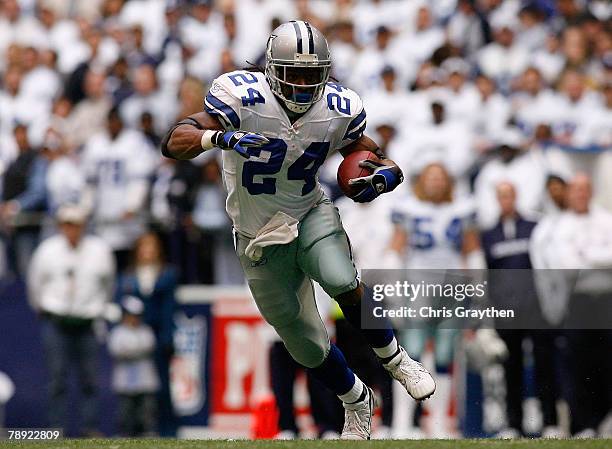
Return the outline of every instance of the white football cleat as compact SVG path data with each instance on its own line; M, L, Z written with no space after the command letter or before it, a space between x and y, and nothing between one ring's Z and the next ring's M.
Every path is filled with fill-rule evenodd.
M340 439L345 440L370 440L372 418L376 404L374 394L370 388L366 386L367 392L366 398L362 401L355 403L342 403L345 410L345 416L344 425Z
M399 346L400 354L394 358L399 360L393 360L387 364L383 364L384 368L389 372L391 376L402 384L410 396L418 401L424 400L432 396L436 389L436 385L434 380L430 373L424 368L422 364L410 358L404 348Z

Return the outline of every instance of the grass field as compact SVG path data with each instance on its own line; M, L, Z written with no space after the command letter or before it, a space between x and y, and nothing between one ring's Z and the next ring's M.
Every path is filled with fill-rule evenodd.
M326 441L314 440L280 441L185 440L158 440L150 439L132 440L104 439L94 440L84 440L66 439L64 440L28 442L18 441L0 441L0 448L27 448L62 449L190 449L338 449L514 449L612 449L612 440L538 440L528 439L508 441L494 440L466 440L438 441L426 440L414 441L382 440L357 442L351 441Z

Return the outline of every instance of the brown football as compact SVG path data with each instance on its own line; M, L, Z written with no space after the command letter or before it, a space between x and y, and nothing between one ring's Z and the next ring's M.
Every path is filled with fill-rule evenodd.
M349 186L349 180L352 179L372 174L372 170L358 166L362 160L372 160L379 161L379 158L374 154L368 151L358 151L350 154L343 160L338 169L337 176L337 181L342 191L347 197L352 198L364 188L363 186Z

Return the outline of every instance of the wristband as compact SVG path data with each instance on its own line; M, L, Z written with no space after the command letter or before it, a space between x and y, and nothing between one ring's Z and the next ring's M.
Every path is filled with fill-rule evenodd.
M201 146L204 151L214 148L216 146L213 142L213 137L220 131L205 130L204 131L201 138Z

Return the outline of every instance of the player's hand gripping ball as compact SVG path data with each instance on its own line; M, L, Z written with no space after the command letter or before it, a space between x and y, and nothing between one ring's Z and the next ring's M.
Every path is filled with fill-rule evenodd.
M342 162L338 170L337 177L338 183L345 195L357 202L370 202L382 193L389 192L395 189L403 180L403 175L401 170L393 161L386 159L384 160L380 159L374 154L368 151L358 151L348 155Z

